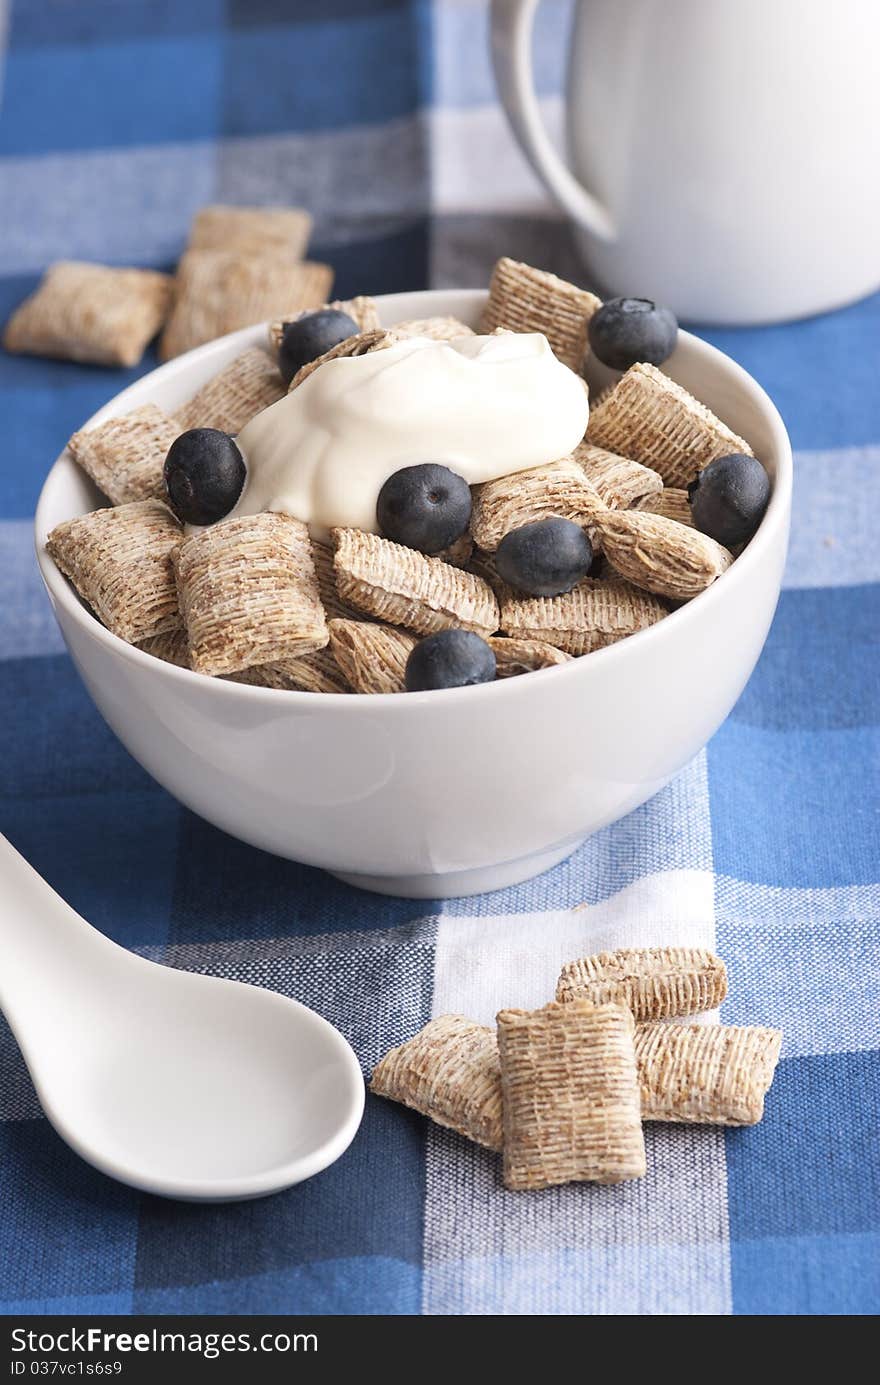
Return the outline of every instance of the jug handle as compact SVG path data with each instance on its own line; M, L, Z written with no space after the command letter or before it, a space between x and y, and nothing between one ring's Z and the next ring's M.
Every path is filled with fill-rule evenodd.
M531 56L533 27L539 0L492 0L490 21L492 61L500 97L515 136L535 171L554 198L575 221L599 239L609 242L615 238L615 228L607 209L577 181L554 148L543 126L534 85Z

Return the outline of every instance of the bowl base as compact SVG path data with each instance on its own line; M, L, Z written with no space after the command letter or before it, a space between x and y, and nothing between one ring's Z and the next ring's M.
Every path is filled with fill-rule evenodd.
M378 876L330 871L332 875L344 883L372 892L398 897L421 899L446 899L481 894L521 883L550 869L571 855L582 842L568 842L562 846L497 865L480 868L437 874L398 876Z

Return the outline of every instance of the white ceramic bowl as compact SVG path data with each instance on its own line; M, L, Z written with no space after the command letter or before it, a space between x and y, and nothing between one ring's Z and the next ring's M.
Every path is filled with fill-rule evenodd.
M36 514L36 547L42 575L70 653L99 710L133 756L179 800L223 830L268 851L326 869L364 888L415 897L445 897L486 891L529 878L562 860L583 838L649 799L699 751L730 711L758 660L777 602L787 542L792 472L790 442L774 405L749 375L718 351L684 332L666 369L748 440L774 480L772 497L762 526L742 557L709 590L647 631L569 664L492 684L448 691L380 696L322 695L276 691L210 679L153 659L110 634L87 611L45 553L45 536L58 522L98 507L102 499L65 451L47 477ZM126 389L95 415L91 424L151 401L171 412L247 345L265 340L264 328L238 332L166 364ZM475 325L485 294L465 291L400 294L379 300L384 322L451 313Z

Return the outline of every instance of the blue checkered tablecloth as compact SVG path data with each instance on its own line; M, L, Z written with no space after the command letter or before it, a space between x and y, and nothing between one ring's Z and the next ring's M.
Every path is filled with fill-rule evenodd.
M480 898L434 904L375 898L232 841L180 807L131 760L98 716L67 658L35 574L30 519L46 469L73 429L135 374L20 358L0 358L0 827L73 906L121 943L181 966L240 977L296 995L342 1026L367 1069L385 1048L445 1009L489 1018L500 1004L538 1004L550 994L560 960L600 945L681 938L715 945L728 962L732 987L723 1018L781 1025L785 1047L762 1126L746 1131L649 1127L649 1176L639 1184L506 1195L492 1157L400 1109L369 1098L362 1131L343 1159L316 1179L272 1199L230 1206L186 1206L139 1195L96 1174L65 1147L42 1117L14 1042L0 1021L0 1308L3 1312L499 1314L862 1314L880 1306L878 879L878 477L880 473L880 296L835 314L787 327L705 333L756 375L779 404L797 448L794 530L784 592L764 655L738 706L701 756L649 804L594 837L570 860L536 882ZM66 256L167 267L179 253L192 212L206 200L303 202L316 214L313 252L336 266L338 293L485 283L492 260L503 251L582 279L569 239L511 142L494 99L486 54L486 5L470 0L204 0L19 0L10 14L0 130L0 319L30 290L47 261ZM549 0L543 8L536 61L545 116L558 129L567 3Z

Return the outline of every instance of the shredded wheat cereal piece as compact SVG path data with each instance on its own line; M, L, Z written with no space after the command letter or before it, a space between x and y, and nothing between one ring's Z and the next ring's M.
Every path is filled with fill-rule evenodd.
M480 329L485 335L500 327L519 333L543 332L557 357L576 372L581 373L588 346L587 330L590 317L601 305L601 299L550 273L502 256L495 264Z
M162 326L171 306L173 280L169 275L135 268L116 268L76 261L58 261L47 269L36 291L21 304L7 323L2 343L8 351L113 366L134 366L139 362L146 347Z
M543 641L537 640L524 640L506 637L490 637L487 641L496 656L496 678L503 678L514 676L570 662L573 656Z
M589 528L604 507L599 495L580 467L570 456L550 464L519 472L474 487L470 529L474 542L485 552L494 552L507 533L528 523L552 517L566 518Z
M160 356L165 361L226 333L278 316L293 316L301 310L317 307L326 299L334 273L328 266L308 261L297 263L278 256L253 256L225 250L187 250L178 267L175 303L160 343Z
M176 628L138 642L138 648L158 659L186 669L190 669L189 647L185 629L181 624Z
M333 693L344 694L352 690L328 647L303 656L251 667L228 676L229 680L253 686L259 686L288 691L301 691L311 693Z
M394 332L403 338L422 337L437 341L451 341L462 337L474 335L474 330L454 316L434 316L429 318L408 320L394 324Z
M451 627L467 629L485 636L496 632L499 621L499 609L494 593L485 581L473 574L375 535L353 529L337 528L330 532L336 546L335 567L338 593L344 601L386 623L401 626L422 636Z
M336 300L321 305L320 311L329 309L344 312L355 321L361 333L376 330L382 326L377 306L374 299L368 296L358 296L349 300ZM300 313L296 317L271 322L269 328L269 340L272 351L277 356L285 328L290 322L308 314ZM308 312L316 311L311 308Z
M175 559L181 613L188 632L192 665L196 671L213 675L234 673L257 665L272 664L316 651L327 644L329 636L320 599L307 526L285 514L265 512L253 515L229 518L190 534L184 540Z
M537 1011L503 1010L496 1017L503 1104L504 1183L509 1189L535 1189L576 1181L612 1183L645 1175L645 1154L633 1042L633 1019L627 1008L612 1004L597 1006L580 999L564 1005L553 1002Z
M367 617L340 599L337 589L334 562L335 554L331 546L312 539L312 554L318 582L321 601L327 619L348 619L363 621Z
M106 627L125 641L133 644L181 625L172 564L172 554L181 542L182 528L169 509L160 500L148 499L92 512L57 525L47 537L47 549L59 568Z
M630 948L601 953L566 963L557 982L556 999L562 1003L581 998L596 1004L615 1002L628 1006L636 1020L659 1020L703 1012L718 1007L727 995L727 980L724 962L709 950L689 947Z
M405 674L408 657L418 640L417 636L391 626L378 623L343 619L329 621L330 645L337 663L356 692L365 694L405 693Z
M276 365L267 352L258 347L250 347L199 389L190 400L179 408L177 416L183 429L200 428L215 428L233 435L238 433L255 415L284 397L286 390Z
M660 492L647 497L633 507L639 510L656 514L694 529L694 524L687 490L667 487Z
M202 207L193 218L187 250L223 250L242 255L277 255L297 262L302 260L306 252L312 225L312 217L304 209L287 207L247 207L216 204Z
M353 335L313 360L303 365L290 382L289 391L296 388L324 363L339 358L353 358L390 347L396 343L397 337L393 331L380 328Z
M521 639L542 640L572 655L588 654L653 625L668 613L657 598L623 580L618 579L600 580L585 578L570 592L554 598L534 598L515 595L501 601L501 630L507 635Z
M638 463L583 442L573 452L573 459L583 470L605 504L611 509L648 508L640 503L661 494L664 482L658 473Z
M616 571L635 585L648 591L674 599L688 600L704 590L732 564L732 555L716 541L692 528L660 515L641 511L607 511L598 520L603 550Z
M163 471L164 461L170 446L182 430L180 423L151 403L89 429L74 433L68 444L72 457L114 505L151 498L166 499Z
M634 1042L641 1097L642 1120L649 1121L679 1122L742 1126L755 1124L762 1119L765 1095L771 1085L783 1037L777 1029L751 1026L683 1025L657 1022L637 1025Z
M449 1128L490 1149L500 1150L502 1146L501 1088L496 1037L492 1030L458 1015L444 1015L432 1020L414 1037L386 1054L373 1071L370 1088L373 1093L414 1109L438 1124Z
M591 409L586 438L589 443L639 462L656 470L668 487L681 487L693 480L701 469L716 458L733 453L753 454L750 446L682 387L651 364L639 363L627 370L610 394Z

